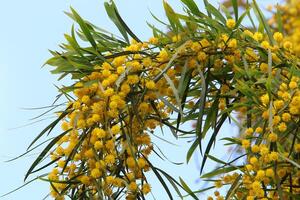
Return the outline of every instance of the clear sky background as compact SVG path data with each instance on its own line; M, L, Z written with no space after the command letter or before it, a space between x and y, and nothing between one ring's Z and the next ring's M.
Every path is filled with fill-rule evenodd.
M46 49L59 50L58 45L64 41L63 34L69 33L73 21L66 16L62 11L69 11L70 6L76 9L82 17L114 33L119 33L107 17L101 0L28 0L24 1L16 0L0 1L0 23L1 27L0 36L0 108L1 112L0 119L0 195L5 193L23 184L23 178L32 161L37 155L31 155L9 163L3 162L24 152L31 141L52 119L46 120L29 126L19 127L32 122L31 118L38 115L42 111L26 110L21 108L39 107L50 105L58 93L53 84L62 85L56 81L57 77L49 73L50 67L40 68L50 55ZM117 0L116 3L122 16L126 22L139 37L146 41L152 34L145 21L157 24L151 16L149 10L161 19L165 19L161 0ZM166 161L162 161L153 157L153 161L176 178L180 176L195 189L200 189L197 181L199 174L197 167L197 162L193 161L186 167L177 167ZM23 199L38 200L43 198L48 192L48 184L38 181L2 199L7 200L19 200ZM167 136L167 138L181 146L175 147L160 141L154 140L163 147L164 151L171 161L178 162L184 161L187 150L190 144L177 142L173 137ZM154 192L158 200L167 198L162 194L163 190L151 174L150 177ZM222 135L231 135L237 130L234 126L228 125L222 131ZM168 0L175 10L181 10L182 4L177 0ZM215 153L222 155L224 150L218 147ZM275 1L264 0L262 4L273 3ZM206 170L212 169L213 165L209 164ZM214 4L219 1L213 0ZM167 130L166 134L171 135Z

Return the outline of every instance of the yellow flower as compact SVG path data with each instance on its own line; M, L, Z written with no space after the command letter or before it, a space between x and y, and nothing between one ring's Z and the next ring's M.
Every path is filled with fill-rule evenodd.
M261 96L260 99L264 106L268 105L269 101L269 95L267 94L265 94Z
M298 86L297 82L293 81L292 81L289 83L289 87L290 89L294 89L298 87Z
M142 190L143 194L148 194L151 190L151 186L149 184L145 183L144 183L142 187Z
M285 43L284 41L283 47L288 50L291 50L293 46L293 44L291 42L287 41Z
M263 38L263 34L259 32L257 32L253 35L253 39L255 39L257 41L261 41Z
M156 89L156 85L154 81L147 81L145 86L146 86L147 89L154 90Z
M270 47L270 45L268 41L265 41L261 42L261 47L265 49L269 49Z
M264 63L261 63L260 65L260 69L262 72L267 73L268 71L268 64Z
M80 180L83 184L88 185L90 182L90 178L88 176L84 175L80 177Z
M278 130L281 132L283 132L287 130L287 127L285 123L283 122L278 125Z
M163 62L167 61L169 57L168 52L164 49L162 49L157 57L157 59L159 62Z
M278 138L277 134L273 133L270 133L268 137L268 140L272 142L276 142Z
M287 122L291 120L291 115L288 113L283 113L281 118L283 118L281 119L285 122Z
M205 52L201 51L200 51L197 56L197 59L202 62L204 62L207 58L207 56Z
M101 141L97 141L94 143L94 147L96 150L100 150L103 146L103 142Z
M273 169L269 168L267 169L266 170L266 176L271 178L274 177L274 173Z
M144 168L146 166L146 162L144 158L139 158L137 162L140 169L141 167L141 169Z
M255 130L255 132L261 134L263 130L261 127L257 127Z
M259 181L254 181L252 184L252 189L254 190L258 190L262 187L261 186Z
M258 159L257 158L253 156L253 157L250 158L249 162L253 165L257 164L258 163Z
M295 143L294 149L296 153L300 153L300 143L296 144Z
M105 162L109 164L114 164L115 162L115 156L111 154L108 154L105 158Z
M91 176L96 179L97 178L99 178L102 174L102 172L98 169L96 168L91 171Z
M248 140L242 140L242 146L245 150L246 149L250 147L250 141Z
M251 147L251 151L254 153L258 153L260 150L260 149L258 145L254 145Z
M255 179L256 177L256 180L262 181L264 179L265 175L265 171L263 170L258 170Z
M136 191L138 186L137 186L136 182L132 182L128 185L128 189L131 191Z
M103 129L99 128L95 128L94 130L93 128L92 134L95 135L93 134L97 135L97 137L101 139L105 137L106 135L106 133Z
M217 182L216 180L214 184L216 188L221 188L222 186L223 185L221 180L218 180Z
M273 161L277 161L278 159L278 153L276 152L272 152L269 154L269 158Z
M234 19L228 19L226 22L226 26L231 29L233 29L236 25L236 23Z
M105 97L109 97L113 95L114 93L114 89L113 88L109 88L104 91L104 95Z
M273 35L274 40L279 43L283 40L283 34L279 32L275 32Z
M158 44L159 41L158 38L154 37L152 37L149 39L149 43L154 45Z
M115 135L119 133L121 129L119 125L115 125L113 126L112 126L111 130L112 134L114 134Z
M128 167L132 169L135 168L136 163L135 162L134 158L133 157L129 157L126 159L126 163Z
M250 136L252 135L254 131L253 128L249 127L251 128L247 128L245 132L245 135Z

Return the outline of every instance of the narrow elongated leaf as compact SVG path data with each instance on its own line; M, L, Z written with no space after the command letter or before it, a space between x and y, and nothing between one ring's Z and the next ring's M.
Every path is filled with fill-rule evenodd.
M220 20L223 24L226 24L226 20L220 11L217 10L214 6L207 2L206 7L207 11L208 9L210 13L216 17L216 19Z
M179 177L180 181L180 182L182 186L188 194L192 197L194 198L192 199L198 200L199 200L199 199L188 186L181 177Z
M170 5L168 4L166 0L164 0L163 3L163 4L165 11L167 17L173 30L171 30L175 33L177 33L179 29L184 30L183 26L181 24L179 19L177 15Z
M205 16L204 15L199 9L197 5L194 0L181 0L181 2L183 2L189 9L194 15L201 17Z
M68 114L70 113L67 110L62 113L61 114L57 119L50 124L35 138L28 147L27 150L28 151L36 141L40 138L48 131L48 135L50 133L57 124L59 122Z
M225 200L229 200L233 198L230 198L236 193L234 192L238 189L237 188L242 184L239 182L241 178L241 174L238 176L237 176L235 180L232 184L226 195L226 196Z
M109 17L113 22L116 26L120 32L121 33L128 44L130 43L128 36L128 35L125 29L120 22L117 16L116 15L115 9L116 7L113 1L109 2L111 3L105 2L104 4L106 11Z
M234 12L235 17L235 21L238 21L239 16L238 15L238 1L236 0L231 0L232 5Z
M87 40L88 40L95 50L97 50L97 45L92 35L91 34L90 30L88 28L86 23L85 22L75 10L71 7L71 11L76 21L79 25L81 29Z
M220 174L223 174L234 171L238 169L238 167L228 166L230 167L223 168L225 167L218 169L214 170L211 172L205 174L200 177L202 178L211 178Z
M186 160L187 164L188 163L190 159L198 145L198 142L199 141L195 140L189 149L187 153Z
M167 194L170 199L171 200L173 200L173 198L172 194L164 180L156 169L146 157L143 158L145 158L147 162L150 166L156 176L164 188L167 193Z
M200 174L202 173L207 159L208 157L206 156L210 154L209 153L214 142L220 129L225 121L227 117L227 115L225 114L223 114L218 122L217 127L215 128L213 133L206 148L204 156L202 162L200 170Z
M32 173L35 168L45 156L56 143L65 135L70 131L73 129L68 129L70 130L65 131L52 140L45 148L33 163L27 172L25 176L24 181L28 178L28 176Z

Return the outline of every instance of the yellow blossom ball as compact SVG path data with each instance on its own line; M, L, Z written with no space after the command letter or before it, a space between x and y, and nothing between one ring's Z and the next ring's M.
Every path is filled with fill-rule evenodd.
M268 67L269 69L268 64L264 63L261 63L260 66L260 70L265 73L269 72L268 71Z
M228 19L226 22L226 26L231 29L233 29L235 27L236 23L234 19Z
M277 161L278 159L278 153L276 152L272 152L269 154L269 158L273 161Z
M136 183L137 182L132 182L128 185L128 189L131 191L136 191L138 187Z
M99 150L103 148L103 142L101 141L96 141L94 144L94 148L97 150Z
M250 141L248 140L242 140L242 146L245 150L246 149L250 147Z
M111 130L112 134L116 135L117 134L119 133L121 129L119 125L115 125L111 127Z
M277 134L273 133L270 133L268 137L268 140L272 142L276 142L278 138Z
M279 32L275 32L273 35L274 40L279 43L283 40L283 34Z
M148 194L151 190L151 186L149 184L145 183L144 185L143 183L142 190L143 194Z
M296 153L300 153L300 143L296 144L295 143L294 149Z
M281 132L283 132L287 130L287 126L286 123L283 122L278 125L278 130Z
M292 81L289 83L289 87L290 89L294 89L298 87L298 86L297 82L293 81Z
M264 106L265 104L265 106L268 105L269 101L269 95L267 94L265 94L261 96L260 99Z
M156 85L154 81L147 81L145 86L146 86L147 89L154 90L156 89Z
M283 113L281 118L283 118L281 119L285 122L289 122L291 119L291 115L288 113Z
M254 153L258 153L260 151L260 147L258 145L254 145L251 147L251 151Z
M109 164L114 164L115 162L115 156L111 154L108 154L105 158L105 162Z
M266 176L268 177L272 177L270 178L274 177L274 173L273 169L269 168L267 169L266 170Z
M255 130L256 133L261 134L263 130L261 127L257 127Z
M97 178L99 178L102 174L102 172L98 169L96 168L91 171L91 176L96 179Z
M268 41L264 41L262 42L261 43L261 47L265 49L269 49L271 47Z
M255 157L251 157L249 161L252 165L254 165L258 163L258 159Z

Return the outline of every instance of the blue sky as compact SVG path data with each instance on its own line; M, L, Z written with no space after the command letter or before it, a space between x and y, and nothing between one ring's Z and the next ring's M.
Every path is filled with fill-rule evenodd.
M1 114L0 119L0 176L2 181L0 189L0 195L9 191L22 184L23 177L30 164L36 155L31 155L6 164L4 161L24 152L31 140L50 122L44 121L25 127L15 128L31 122L30 118L36 117L41 111L25 110L21 108L46 106L52 103L57 93L56 89L53 84L62 85L56 82L57 77L49 74L50 67L40 68L50 56L47 49L58 50L58 44L64 41L63 34L70 32L72 22L62 11L69 11L70 5L74 8L85 18L99 26L117 34L116 29L107 17L101 0L50 0L30 0L24 1L10 0L0 2L0 22L1 26L0 37L0 90L2 94L0 100ZM116 3L123 18L139 37L145 40L152 35L145 21L156 23L150 14L149 9L160 18L165 19L162 6L162 0L118 0ZM15 193L2 199L9 200L29 199L36 200L41 199L48 193L48 184L40 181L30 185ZM187 167L182 168L154 159L154 162L158 163L167 171L171 171L175 178L181 176L196 189L198 188L195 181L198 176L197 170L193 162ZM179 147L172 147L162 142L168 155L173 162L185 161L185 153L189 145L183 144ZM170 4L177 10L181 9L180 1L170 0ZM235 131L234 127L227 125L224 130L224 134ZM157 181L153 186L157 194L162 194ZM168 137L173 141L178 143L174 138ZM266 0L265 3L273 1ZM164 199L161 195L159 199Z

